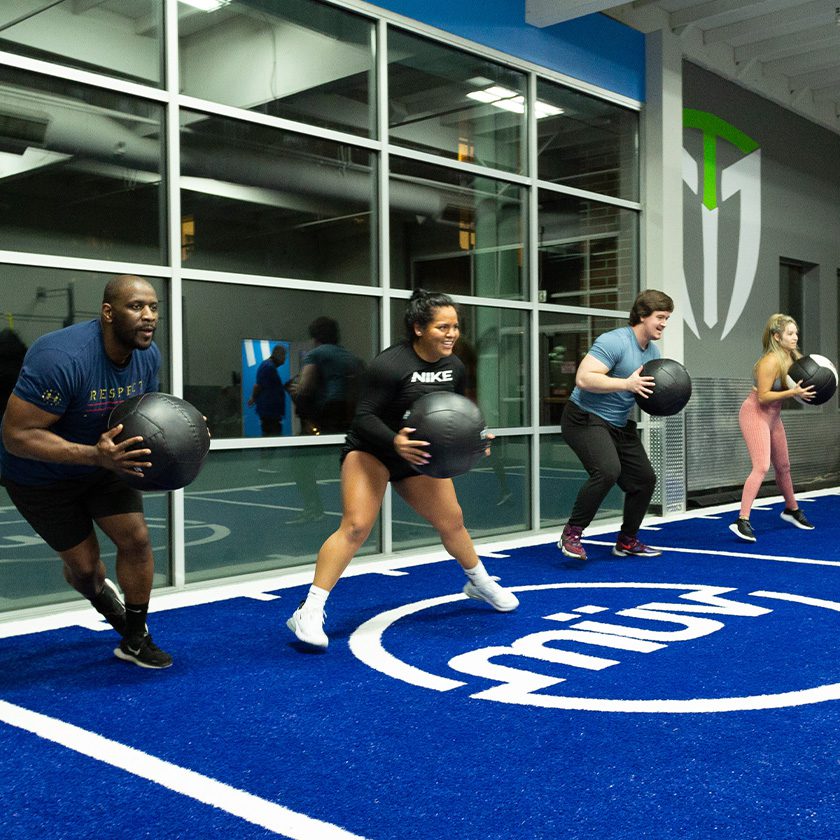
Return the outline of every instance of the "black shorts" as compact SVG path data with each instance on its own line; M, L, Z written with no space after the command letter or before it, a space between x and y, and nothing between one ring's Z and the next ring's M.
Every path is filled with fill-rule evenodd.
M92 533L94 520L118 514L143 512L142 494L119 479L115 473L101 468L88 476L44 485L21 485L5 479L3 483L14 505L36 532L56 552L69 550L84 541Z
M412 466L409 462L402 458L394 452L390 453L386 453L379 451L374 451L360 446L347 443L342 447L340 458L340 463L342 463L350 451L361 451L371 455L384 464L384 466L388 469L390 482L393 483L411 477L422 474Z

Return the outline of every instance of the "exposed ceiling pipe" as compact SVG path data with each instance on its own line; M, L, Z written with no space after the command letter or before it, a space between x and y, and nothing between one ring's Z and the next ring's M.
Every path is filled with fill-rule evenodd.
M241 148L234 156L227 147L198 149L189 147L182 152L181 174L294 193L319 196L333 201L340 199L365 207L371 203L374 184L368 171L340 161L284 157ZM160 139L141 136L112 117L75 107L52 103L34 108L20 96L16 97L4 91L3 112L22 120L29 119L41 134L41 142L33 142L28 145L54 152L132 169L158 172L161 160ZM439 218L448 207L468 207L475 202L465 193L413 183L394 178L390 186L391 205L409 213ZM22 146L19 140L8 137L6 145Z

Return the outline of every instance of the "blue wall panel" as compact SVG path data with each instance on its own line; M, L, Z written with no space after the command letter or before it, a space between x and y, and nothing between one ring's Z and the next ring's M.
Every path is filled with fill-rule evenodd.
M644 100L645 52L643 34L601 14L594 14L545 28L532 27L525 20L525 0L484 0L480 3L454 3L450 0L381 0L377 6L464 38L640 101Z

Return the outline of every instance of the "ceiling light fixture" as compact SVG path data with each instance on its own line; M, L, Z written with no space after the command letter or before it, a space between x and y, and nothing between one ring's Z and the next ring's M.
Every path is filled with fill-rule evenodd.
M560 115L564 113L564 109L538 100L535 106L536 118L541 119L547 117Z
M205 12L212 12L229 4L232 0L179 0L179 2Z
M487 88L486 92L495 96L500 99L505 98L512 98L518 96L518 92L498 85L495 85Z
M512 90L496 85L481 90L473 91L466 94L467 98L508 111L521 114L525 113L525 97ZM564 113L563 109L538 100L535 105L536 118L540 119L551 116L556 116Z
M525 114L525 101L523 96L517 96L512 98L503 98L491 103L490 104L501 109L516 113Z
M483 103L490 104L495 102L500 98L486 90L480 90L478 91L474 91L467 94L467 98L469 98Z

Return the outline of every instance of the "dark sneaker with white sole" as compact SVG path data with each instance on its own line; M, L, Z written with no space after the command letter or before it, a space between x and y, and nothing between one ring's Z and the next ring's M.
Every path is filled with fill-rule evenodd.
M729 529L742 540L750 542L756 542L756 536L752 528L749 520L740 516L735 522L729 525Z
M661 556L662 552L661 550L648 546L635 537L628 537L624 535L619 535L616 543L612 550L613 555L620 556L655 557Z
M781 519L801 529L810 530L814 529L815 527L806 517L801 509L791 510L787 508L779 515Z
M558 541L557 546L566 557L586 561L588 556L581 542L583 528L579 526L574 526L567 524L562 532L560 541Z
M171 656L153 643L151 636L148 633L141 637L133 639L124 638L118 647L114 649L114 653L117 658L133 663L143 668L156 669L162 669L170 667L173 661Z

